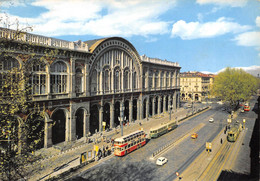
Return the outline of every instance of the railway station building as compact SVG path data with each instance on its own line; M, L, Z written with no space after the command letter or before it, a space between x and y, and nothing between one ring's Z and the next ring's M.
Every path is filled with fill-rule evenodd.
M42 140L42 147L50 147L55 144L72 142L74 141L108 129L112 129L120 125L120 120L132 122L165 113L171 109L174 111L179 108L180 100L180 67L178 63L154 58L150 58L145 55L140 56L135 48L130 42L123 38L119 37L112 37L82 42L82 41L73 42L27 33L22 34L14 40L10 40L16 32L12 30L0 29L0 38L7 40L4 51L6 57L0 56L0 75L14 67L20 68L31 61L36 61L43 62L36 66L32 67L31 85L32 87L32 100L38 103L44 110L44 124L41 124L44 130L44 137ZM18 117L18 119L26 119L26 116L22 117ZM46 56L47 51L49 55L55 52L52 56Z

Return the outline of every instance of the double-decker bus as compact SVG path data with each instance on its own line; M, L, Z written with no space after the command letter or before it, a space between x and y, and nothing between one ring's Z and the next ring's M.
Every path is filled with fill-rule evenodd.
M250 111L250 107L248 103L247 102L244 106L244 111Z
M132 133L125 136L119 137L121 138L116 138L114 141L114 155L119 156L123 156L145 145L146 143L146 135L144 131L142 130L138 131L136 131Z

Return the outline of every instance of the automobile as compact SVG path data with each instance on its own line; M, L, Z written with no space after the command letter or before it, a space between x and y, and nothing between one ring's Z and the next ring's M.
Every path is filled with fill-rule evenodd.
M226 111L226 108L222 108L222 111Z
M192 139L196 139L198 136L198 134L197 133L193 133L191 136Z
M241 109L241 113L244 113L244 109Z
M210 123L213 123L214 121L213 117L212 119L211 117L209 120Z
M188 104L187 107L190 108L193 106L190 104Z
M163 157L159 157L156 162L156 166L157 165L161 166L167 163L168 162L167 158Z

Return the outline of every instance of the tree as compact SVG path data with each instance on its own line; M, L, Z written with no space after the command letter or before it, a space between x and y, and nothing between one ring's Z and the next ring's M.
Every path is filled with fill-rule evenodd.
M44 114L45 110L44 106L40 106L37 102L33 101L32 91L32 78L34 69L45 65L43 60L46 59L50 60L55 55L56 51L46 51L46 54L39 59L34 59L35 55L32 50L34 45L29 43L21 43L21 39L27 32L32 30L32 27L28 26L20 28L18 20L15 22L16 30L9 30L11 24L8 19L8 17L0 17L0 24L2 20L4 28L0 28L0 180L17 180L24 177L29 174L32 170L28 165L41 157L40 155L36 156L34 153L36 149L42 147L44 132L43 128L44 122ZM28 51L25 53L18 53L14 50L21 46ZM19 58L23 62L18 62L16 58Z
M234 106L238 105L240 100L248 101L250 98L256 91L259 85L259 80L255 77L248 73L247 73L241 69L231 68L227 67L224 71L219 73L215 78L214 83L212 89L212 93L217 97L218 97L224 101L229 103L231 109L235 107Z

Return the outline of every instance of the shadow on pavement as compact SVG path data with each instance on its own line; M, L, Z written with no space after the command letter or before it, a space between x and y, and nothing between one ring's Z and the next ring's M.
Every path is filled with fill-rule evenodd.
M221 174L218 179L220 181L245 181L243 180L250 181L258 181L259 179L259 130L259 123L260 117L259 113L260 113L259 109L260 97L258 97L258 104L257 102L252 110L253 111L258 114L258 117L255 122L252 135L249 146L250 146L250 156L251 160L250 175L239 173L235 172L231 170L231 171L224 170Z

